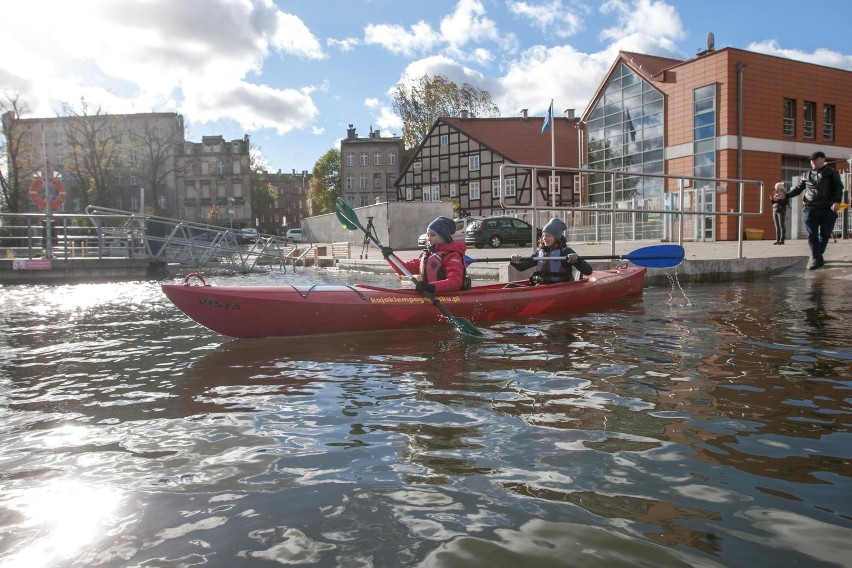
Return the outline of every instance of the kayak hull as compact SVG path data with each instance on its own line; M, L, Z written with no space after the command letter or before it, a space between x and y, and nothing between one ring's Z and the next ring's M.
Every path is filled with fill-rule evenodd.
M269 286L227 286L193 285L188 277L184 284L162 284L162 290L172 303L196 322L223 335L240 338L310 335L400 329L446 324L447 318L424 295L409 288L388 288L365 285ZM542 286L528 286L526 281L475 286L470 290L436 296L453 316L465 318L476 324L505 319L514 319L579 310L629 296L642 296L646 268L629 267L621 269L597 271L583 280Z

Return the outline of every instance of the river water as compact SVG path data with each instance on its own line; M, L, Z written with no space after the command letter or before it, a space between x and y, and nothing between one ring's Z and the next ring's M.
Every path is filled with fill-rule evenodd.
M852 566L852 391L848 284L813 274L745 283L651 287L643 296L561 319L501 323L490 326L484 339L461 338L450 325L418 331L287 339L233 340L203 329L170 305L155 282L0 287L0 567L230 567L257 566L423 567ZM389 277L306 272L211 278L214 283L388 282Z

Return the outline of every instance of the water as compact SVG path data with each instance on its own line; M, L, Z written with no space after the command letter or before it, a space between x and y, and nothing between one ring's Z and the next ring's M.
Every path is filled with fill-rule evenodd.
M648 288L645 295L571 318L494 324L485 340L461 337L449 326L417 331L290 339L232 340L202 329L175 310L153 282L0 288L0 566L42 567L313 566L371 567L668 566L852 566L852 385L848 339L850 310L843 283L816 275L750 283ZM388 282L388 276L304 273L218 278L214 282L247 284L330 280Z

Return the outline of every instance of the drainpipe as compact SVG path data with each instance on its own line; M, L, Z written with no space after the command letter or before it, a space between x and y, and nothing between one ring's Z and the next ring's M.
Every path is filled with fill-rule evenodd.
M738 142L737 147L737 179L742 180L743 174L743 161L742 157L743 151L742 145L743 131L743 82L744 70L748 65L740 61L737 65L737 138ZM738 224L738 258L742 258L743 252L744 217L742 215L744 203L744 187L741 180L738 184L739 207Z

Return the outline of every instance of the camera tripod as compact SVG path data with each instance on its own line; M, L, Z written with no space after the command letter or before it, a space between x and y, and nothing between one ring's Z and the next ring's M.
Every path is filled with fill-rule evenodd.
M361 254L359 258L364 259L368 259L368 249L371 242L370 235L372 235L378 242L378 236L375 229L373 222L373 217L369 216L367 218L367 224L365 230L365 236L363 241Z

